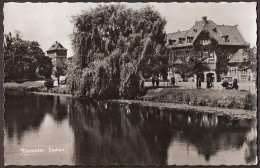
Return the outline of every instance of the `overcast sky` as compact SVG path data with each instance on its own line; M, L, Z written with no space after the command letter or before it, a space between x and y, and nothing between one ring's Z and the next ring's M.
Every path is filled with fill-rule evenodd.
M71 48L71 41L69 37L73 29L73 25L70 21L72 15L80 14L82 10L88 10L95 7L99 3L4 3L4 32L6 33L10 31L19 30L23 35L23 39L32 41L33 40L38 41L45 52L55 41L59 41L64 47L68 49L68 56L72 56L73 52ZM167 24L165 28L167 34L173 32L180 30L188 30L193 26L196 20L201 20L202 16L207 16L209 20L213 20L217 24L234 25L238 25L238 28L246 41L250 43L250 46L255 46L257 37L256 33L257 29L256 20L256 3L254 2L249 3L242 2L238 3L148 3L151 5L160 12L163 17L167 20ZM125 3L128 7L137 9L145 6L147 3Z

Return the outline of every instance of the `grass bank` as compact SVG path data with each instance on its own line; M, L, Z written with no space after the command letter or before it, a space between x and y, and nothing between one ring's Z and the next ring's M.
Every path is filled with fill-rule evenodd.
M139 100L151 101L158 102L163 102L179 104L185 104L195 106L205 106L223 108L235 109L256 110L256 102L257 98L256 94L252 94L250 91L228 90L224 90L202 89L168 89L158 88L156 89L151 89L147 91L147 94L139 98Z
M150 101L155 102L170 103L186 105L191 106L199 106L231 109L252 110L256 110L257 95L253 94L249 91L229 90L204 89L186 89L172 88L170 89L159 88L155 89L149 89L146 95L138 98L138 100ZM68 86L56 86L48 91L45 87L43 83L39 82L31 81L33 82L15 83L5 83L4 85L5 91L16 91L33 92L46 95L71 95L71 93L67 87Z
M232 109L224 109L216 107L211 107L203 106L205 107L199 106L192 106L185 104L179 104L163 102L158 102L139 100L111 100L109 101L116 102L117 102L125 104L139 104L143 106L154 107L161 109L173 109L181 110L188 113L192 111L194 112L198 112L209 113L215 114L219 116L228 116L232 118L233 119L252 119L256 118L256 111L252 110Z
M22 92L36 92L48 94L56 94L54 93L61 94L70 94L69 89L68 90L67 86L55 86L51 89L46 89L43 82L29 81L31 82L17 83L4 83L4 87L5 91L9 92L13 91L17 92L21 91Z
M4 83L4 86L3 84L5 91L33 91L37 90L44 89L44 84L39 82L33 81L27 81L29 82L19 83Z

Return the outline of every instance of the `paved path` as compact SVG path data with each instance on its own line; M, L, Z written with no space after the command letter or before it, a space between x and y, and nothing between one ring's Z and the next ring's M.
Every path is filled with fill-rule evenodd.
M176 82L175 86L178 88L183 89L189 89L196 88L196 86L195 82ZM240 82L239 84L238 82L239 90L253 90L257 89L255 87L255 83L253 82ZM213 89L223 89L222 84L221 86L221 82L215 82L214 85L215 86L211 88ZM168 83L166 82L160 82L159 86L162 87L170 87L169 81ZM150 82L145 82L145 87L151 87L152 85L152 83ZM205 88L206 88L206 82L202 82L201 84L202 86L200 87Z

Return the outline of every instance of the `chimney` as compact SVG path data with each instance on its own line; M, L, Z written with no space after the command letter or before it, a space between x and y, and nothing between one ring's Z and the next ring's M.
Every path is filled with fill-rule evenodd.
M205 17L202 17L202 20L205 25L208 21L207 20L207 16L203 16Z
M180 30L177 31L180 32Z

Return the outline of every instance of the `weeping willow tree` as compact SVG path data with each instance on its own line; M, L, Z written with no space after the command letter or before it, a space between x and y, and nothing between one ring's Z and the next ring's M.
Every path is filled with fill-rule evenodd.
M96 8L84 11L79 15L73 17L74 30L71 36L74 52L74 58L68 68L68 86L75 95L98 99L105 98L134 98L142 94L144 87L143 74L147 77L153 75L152 73L163 71L166 67L167 61L165 54L165 49L166 35L164 29L166 23L165 19L161 17L159 13L149 6L138 10L134 10L122 5L101 5ZM157 63L156 66L151 66L155 59Z

